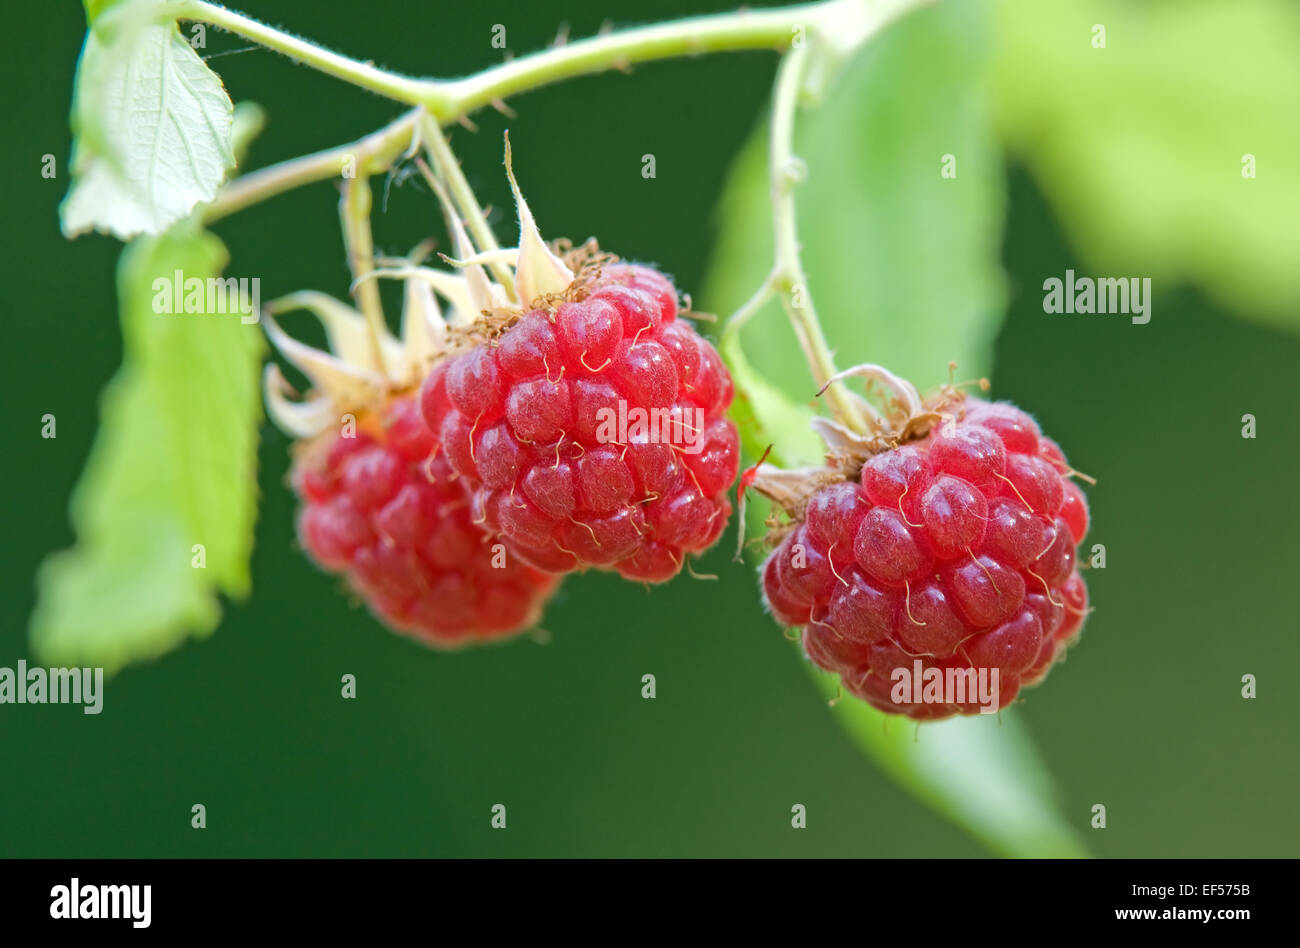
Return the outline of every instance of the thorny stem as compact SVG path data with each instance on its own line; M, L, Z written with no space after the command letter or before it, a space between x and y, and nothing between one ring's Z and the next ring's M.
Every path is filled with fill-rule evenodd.
M571 78L650 61L709 52L786 48L798 40L819 43L839 56L851 51L903 13L933 0L829 0L767 10L720 13L604 34L508 61L463 79L411 79L332 52L205 0L179 0L175 7L176 18L212 24L372 92L424 108L442 126L458 121L480 108L500 103L505 97ZM294 187L337 176L341 161L355 150L370 153L368 173L381 173L408 147L421 111L419 107L359 142L285 162L240 178L226 186L206 212L209 222Z
M926 0L829 0L757 11L747 10L701 16L603 34L521 57L461 79L416 78L399 75L327 50L224 7L201 0L180 0L174 7L176 18L212 24L372 92L413 105L423 105L442 124L453 122L478 109L499 102L506 97L561 80L660 59L711 52L785 47L794 39L813 32L847 52L896 15Z
M224 187L213 202L203 210L205 223L211 223L281 193L303 185L338 177L348 170L358 175L374 175L387 171L408 146L422 110L416 109L406 113L390 124L359 140L279 163L238 177Z
M817 385L824 387L837 372L832 354L817 316L802 265L798 238L794 190L803 179L806 168L793 152L794 120L800 94L807 76L811 46L805 45L791 50L784 58L779 69L773 102L769 151L770 181L774 239L774 261L772 271L755 293L729 320L723 338L724 347L734 350L738 345L738 331L775 295L779 295ZM856 431L867 430L859 408L840 382L835 382L825 389L835 415Z
M327 74L396 100L414 104L425 101L430 92L428 82L391 73L374 66L324 49L311 42L296 37L222 6L200 0L181 0L172 10L177 19L201 22L216 26L278 52Z
M498 248L494 234L452 150L437 121L426 114L420 119L419 126L421 142L432 157L440 175L465 221L467 229L474 239L480 252L491 252ZM493 261L487 266L509 295L514 296L514 279L510 268L499 261Z
M804 171L792 150L794 114L806 81L810 49L831 57L845 56L902 14L932 0L830 0L759 11L740 10L608 33L511 60L463 79L421 79L402 76L322 48L206 0L180 0L174 5L176 18L213 24L357 86L418 107L360 141L276 165L233 181L204 212L208 222L299 185L336 176L348 157L357 156L356 178L346 181L343 209L350 261L368 274L374 260L369 225L369 175L386 171L418 136L422 137L482 249L493 247L490 230L440 129L482 107L502 104L506 97L562 80L654 60L719 51L791 47L780 67L773 108L770 162L776 258L772 274L729 323L722 342L738 349L736 332L771 296L779 293L816 381L823 386L835 375L834 361L809 296L799 254L793 192ZM362 280L357 301L368 318L379 366L383 366L379 332L384 323L374 282ZM838 382L826 389L831 408L851 429L866 430L858 406ZM364 219L356 217L365 190Z
M824 20L829 12L847 5L841 0L756 11L748 10L690 18L601 35L518 58L465 79L433 84L446 94L453 113L446 118L452 119L510 96L555 81L654 60L711 52L788 47L796 31Z

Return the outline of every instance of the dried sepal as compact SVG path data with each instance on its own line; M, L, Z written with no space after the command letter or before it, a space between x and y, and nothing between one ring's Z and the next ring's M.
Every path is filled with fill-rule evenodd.
M432 289L428 284L414 280L407 280L404 285L401 339L407 362L408 377L401 380L407 384L415 384L422 377L424 369L446 350L448 333Z
M366 404L380 396L390 387L390 379L366 367L351 364L335 355L315 348L290 337L283 331L272 317L264 314L264 330L279 352L311 381L314 391L328 396L341 404Z
M336 415L333 400L327 396L306 400L299 400L294 397L298 394L287 381L276 363L270 361L264 369L264 388L267 414L281 430L297 438L310 438L326 428Z
M823 387L822 392L831 385L852 377L862 378L866 380L869 393L876 386L884 390L885 402L888 418L892 428L898 430L907 419L924 411L922 400L916 386L877 364L863 363L836 373ZM873 412L880 428L885 420Z
M439 254L440 258L452 266L459 268L473 265L488 266L497 263L501 263L513 268L518 264L519 252L517 248L499 248L494 250L475 253L470 257L463 259L454 258L445 254Z
M376 344L370 324L352 307L317 291L294 293L266 306L265 330L275 347L310 379L313 390L300 402L278 371L265 375L268 408L285 429L299 436L341 412L370 407L418 383L438 359L465 345L490 341L535 305L550 305L583 293L573 269L544 242L514 176L507 137L504 160L521 227L518 248L476 247L445 183L417 158L417 163L437 197L445 217L454 255L439 254L451 271L422 265L433 246L428 240L404 258L377 258L377 266L355 278L351 291L372 279L399 279L405 282L401 339L382 329ZM320 319L329 338L331 352L318 350L288 336L271 316L293 309L308 309ZM582 261L597 264L607 259L592 247ZM378 354L385 365L374 365Z
M564 294L573 282L574 274L543 240L529 207L523 197L513 172L508 134L505 146L505 167L515 201L520 228L519 252L515 278L517 298L524 307L530 307L533 301Z
M854 462L860 465L862 459L889 448L893 443L887 434L860 434L842 423L833 419L822 416L816 416L810 420L810 427L822 440L826 447L828 456L838 466L852 466Z
M473 325L482 311L475 308L475 300L464 278L459 275L428 267L400 266L380 268L371 271L368 278L386 278L421 282L427 285L447 302L450 308L444 315L446 325L452 328L467 328Z
M341 360L351 365L379 370L373 363L373 352L370 326L362 315L350 306L326 294L315 291L300 291L269 302L263 307L266 314L273 316L300 309L309 311L318 318L326 332L331 351ZM385 330L380 339L386 364L391 365L402 358L401 343Z
M784 470L759 462L747 484L771 501L789 520L783 525L769 520L769 542L779 542L790 526L803 520L809 498L827 484L857 479L865 463L872 457L926 437L938 423L963 418L966 395L958 385L948 384L923 399L911 383L879 365L861 364L836 373L818 393L822 394L832 384L851 378L865 378L869 391L883 398L886 413L882 414L859 396L849 393L850 397L862 406L869 430L861 432L840 417L815 416L808 423L826 447L825 466Z

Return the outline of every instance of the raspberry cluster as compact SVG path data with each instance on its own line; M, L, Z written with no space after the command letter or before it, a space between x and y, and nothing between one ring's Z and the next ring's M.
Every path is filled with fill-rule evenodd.
M435 450L435 440L422 421L414 395L392 400L384 417L362 416L354 438L330 432L308 443L295 462L292 480L303 505L299 517L299 538L311 557L325 570L340 573L380 619L394 629L436 647L447 648L500 638L533 625L559 579L514 560L472 521L467 493Z
M808 501L804 519L780 543L763 566L762 587L772 614L789 627L803 627L803 648L815 665L839 675L846 689L879 709L923 720L979 711L978 703L922 701L919 690L904 702L893 701L894 669L971 669L999 669L998 707L1011 703L1022 686L1037 684L1078 635L1087 607L1087 590L1076 566L1076 548L1088 529L1088 506L1060 449L1029 416L1009 405L970 398L961 414L933 427L925 437L869 457L856 480L841 480L818 489Z
M451 470L463 481L470 495L474 525L503 539L524 561L554 574L594 567L612 569L630 579L660 583L679 573L685 554L703 551L719 539L732 509L725 492L738 472L738 438L734 424L723 416L733 397L732 381L714 348L678 315L676 290L664 276L644 266L606 265L581 293L553 307L531 309L491 342L457 354L433 368L420 394L422 412Z

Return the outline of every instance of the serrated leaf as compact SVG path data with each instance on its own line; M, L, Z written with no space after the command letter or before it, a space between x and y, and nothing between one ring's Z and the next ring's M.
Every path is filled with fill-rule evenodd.
M1156 295L1180 281L1196 285L1233 311L1279 326L1300 329L1300 157L1300 6L1279 0L1239 0L1235 2L1136 3L1117 0L998 0L995 84L998 124L1009 148L1028 166L1054 206L1069 238L1097 275L1151 277ZM1243 177L1243 156L1254 155L1256 178ZM1105 28L1105 48L1093 47L1096 27Z
M985 34L980 5L949 4L912 15L883 34L852 62L822 106L800 115L796 151L807 163L808 176L797 192L800 236L812 297L839 365L878 361L926 389L947 380L949 360L958 361L962 378L986 374L1003 313L1004 291L999 256L1004 198L1001 156L995 144L983 89ZM997 850L1014 855L1079 855L1084 850L1055 807L1051 781L1012 710L994 718L964 718L917 729L846 697L832 711L860 748L905 788ZM711 312L731 313L745 301L768 273L772 257L764 128L760 129L736 163L721 207L722 227L704 298ZM752 365L736 361L738 391L758 382L759 396L749 404L778 448L806 445L800 410L812 395L813 383L779 306L771 304L741 334ZM825 694L834 695L837 681L803 660ZM764 510L756 503L749 509L749 536L761 535ZM941 177L945 154L956 158L956 178ZM777 411L767 412L772 398L784 398Z
M235 160L232 145L233 105L221 82L184 39L174 21L158 22L159 5L144 1L119 4L100 14L88 34L77 69L72 120L74 135L72 185L60 209L62 230L69 238L93 229L127 239L142 233L159 234L189 214L197 204L212 200Z
M256 446L260 407L258 376L263 347L259 327L235 314L157 313L154 298L170 291L176 274L203 281L220 274L227 257L221 242L187 222L164 236L140 239L126 249L119 264L118 285L124 337L124 365L104 392L100 430L69 508L79 545L49 557L38 576L38 605L31 624L32 647L46 662L58 665L101 665L111 672L125 664L162 654L189 636L210 634L221 616L217 595L246 596L256 502ZM205 568L194 567L194 545L204 546Z

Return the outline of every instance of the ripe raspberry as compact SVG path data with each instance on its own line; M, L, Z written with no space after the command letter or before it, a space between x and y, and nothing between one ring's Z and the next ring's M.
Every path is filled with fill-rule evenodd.
M1062 453L1029 416L1009 405L948 395L946 420L932 424L923 436L869 455L856 478L835 480L816 489L762 569L762 588L773 615L786 626L802 626L804 652L818 666L839 675L845 689L881 710L927 720L980 711L977 701L953 702L950 692L931 700L914 692L906 702L894 701L894 669L920 670L999 669L998 708L1009 704L1022 686L1037 684L1077 636L1087 609L1087 591L1076 566L1076 547L1088 529L1088 508Z
M451 306L444 316L425 273L412 268L380 273L405 279L405 299L400 342L381 322L317 292L296 293L265 306L264 328L274 345L313 385L305 398L297 399L275 363L268 363L265 379L267 411L282 429L296 438L293 483L303 503L298 529L305 549L322 568L341 574L378 617L397 630L440 649L495 639L523 630L535 622L558 580L525 564L474 523L464 483L448 468L435 435L425 427L418 404L418 388L432 367L447 356L453 332L470 332L483 307L471 275L436 274L437 288ZM322 321L332 351L317 350L283 333L273 316L290 309L309 309Z
M645 266L607 265L577 276L557 305L533 306L497 336L437 366L426 381L420 396L424 417L441 442L448 465L471 489L475 522L492 533L499 533L524 560L556 574L591 567L614 569L629 579L660 583L678 574L685 554L705 550L718 539L732 511L726 492L738 472L738 438L734 424L723 416L733 396L732 380L713 347L678 315L676 290L665 277Z
M295 463L292 480L303 505L299 518L299 536L306 550L322 569L343 574L349 585L388 626L432 646L446 648L505 637L535 624L558 579L512 559L471 521L468 496L442 459L427 461L436 444L421 419L414 395L393 400L382 423L372 415L360 417L355 438L328 433L305 445Z

